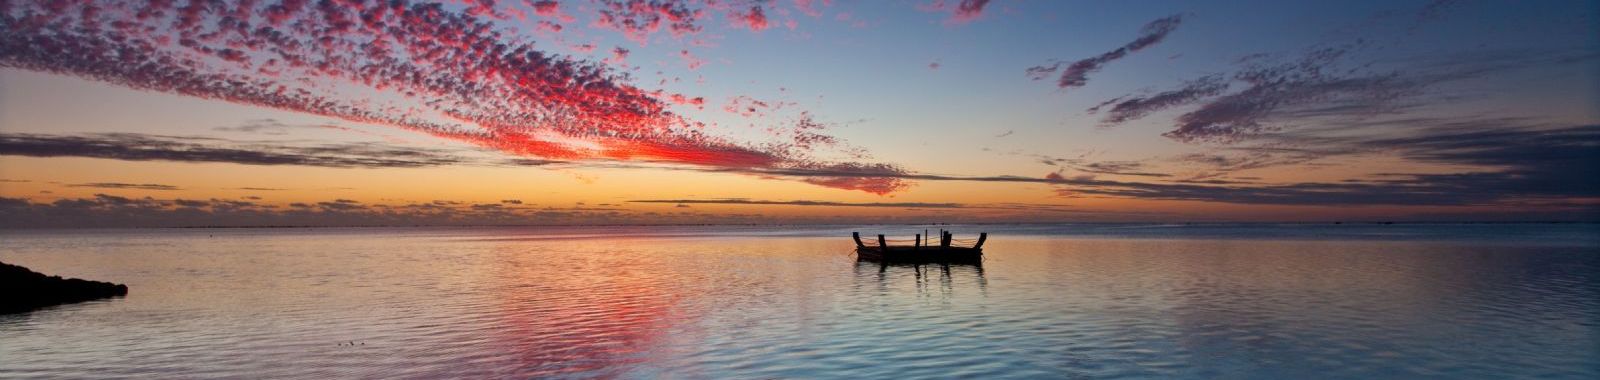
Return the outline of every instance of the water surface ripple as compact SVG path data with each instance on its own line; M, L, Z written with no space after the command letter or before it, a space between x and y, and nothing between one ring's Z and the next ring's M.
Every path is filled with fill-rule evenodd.
M1540 226L1168 226L1107 226L959 226L953 230L992 232L983 266L882 267L853 260L849 230L910 233L923 227L693 227L450 229L306 229L11 231L0 233L0 259L47 273L127 283L130 296L0 317L0 377L11 378L594 378L1527 378L1600 378L1600 255L1593 225Z

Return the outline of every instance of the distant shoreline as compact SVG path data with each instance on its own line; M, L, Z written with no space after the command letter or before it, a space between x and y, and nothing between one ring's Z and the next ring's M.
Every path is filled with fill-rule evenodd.
M1207 221L1203 222L984 222L962 223L753 223L738 224L716 223L608 224L494 224L472 225L265 225L257 226L102 226L21 228L7 227L0 230L81 230L104 229L129 230L150 229L346 229L379 228L553 228L578 227L811 227L842 226L929 226L952 225L975 226L1033 226L1056 225L1184 225L1207 226L1236 225L1305 225L1312 226L1341 225L1536 225L1540 224L1559 225L1600 224L1600 221L1336 221L1314 222L1252 222Z

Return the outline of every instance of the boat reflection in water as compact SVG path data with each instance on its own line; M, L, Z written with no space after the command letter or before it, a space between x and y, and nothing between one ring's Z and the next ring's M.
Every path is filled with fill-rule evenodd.
M988 297L988 283L982 262L946 264L888 263L858 260L854 266L854 274L857 281L857 291L865 291L870 294L890 295L897 294L931 296L944 301L951 301L956 293L968 293L966 297Z

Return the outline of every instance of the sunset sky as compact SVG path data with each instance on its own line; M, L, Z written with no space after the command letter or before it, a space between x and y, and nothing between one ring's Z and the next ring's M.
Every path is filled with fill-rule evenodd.
M1356 2L1200 1L1079 2L1075 1L581 0L372 1L352 0L158 1L0 0L0 226L385 225L1149 221L1499 221L1600 220L1600 1L1366 1Z

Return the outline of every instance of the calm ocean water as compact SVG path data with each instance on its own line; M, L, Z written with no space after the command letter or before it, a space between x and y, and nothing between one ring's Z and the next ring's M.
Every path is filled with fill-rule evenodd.
M128 283L127 298L56 307L25 314L0 316L0 377L11 378L527 378L531 377L714 378L1598 378L1600 363L1600 225L1128 225L946 226L966 238L980 229L992 233L983 266L883 267L854 261L848 232L910 234L924 227L676 227L241 229L49 231L0 231L0 260L52 274Z

